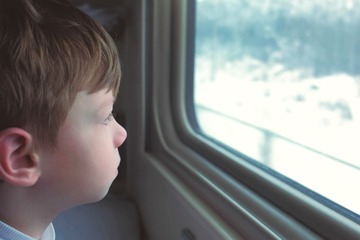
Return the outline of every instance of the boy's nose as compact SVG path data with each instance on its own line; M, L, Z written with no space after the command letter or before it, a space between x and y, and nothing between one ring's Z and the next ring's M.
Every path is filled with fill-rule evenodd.
M125 140L127 136L127 132L120 124L116 123L117 127L116 125L116 130L114 138L114 143L116 148L120 147L123 143Z

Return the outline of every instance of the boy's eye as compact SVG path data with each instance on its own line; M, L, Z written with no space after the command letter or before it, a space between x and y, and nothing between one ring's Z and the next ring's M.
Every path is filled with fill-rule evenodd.
M107 125L114 117L113 113L110 113L106 119L104 120L104 124Z

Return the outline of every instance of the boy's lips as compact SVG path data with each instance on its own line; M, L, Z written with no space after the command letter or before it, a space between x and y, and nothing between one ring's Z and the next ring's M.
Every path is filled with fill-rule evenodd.
M119 154L117 167L119 167L121 162L121 156Z

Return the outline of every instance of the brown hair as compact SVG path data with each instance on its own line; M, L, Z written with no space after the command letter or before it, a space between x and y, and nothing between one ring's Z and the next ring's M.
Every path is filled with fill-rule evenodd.
M119 59L116 47L112 39L100 25L87 15L63 0L2 0L0 8L0 131L10 127L18 127L26 129L34 136L35 147L55 147L57 133L75 99L78 91L86 91L93 93L105 88L117 95L121 75Z

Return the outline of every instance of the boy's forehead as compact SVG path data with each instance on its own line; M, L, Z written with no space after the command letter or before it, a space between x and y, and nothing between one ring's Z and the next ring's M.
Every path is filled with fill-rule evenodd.
M115 98L111 91L104 90L100 90L100 91L93 93L90 94L86 91L82 91L78 93L77 94L74 104L73 104L75 108L77 106L82 107L86 107L84 106L95 108L99 108L103 106L111 105L112 106L114 104Z

